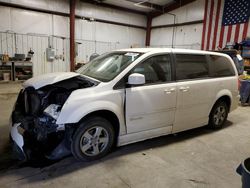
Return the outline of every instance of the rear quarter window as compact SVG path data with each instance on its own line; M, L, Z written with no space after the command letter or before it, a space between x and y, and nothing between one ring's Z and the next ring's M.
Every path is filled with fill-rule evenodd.
M220 77L231 76L235 76L235 71L229 59L223 56L215 55L209 55L209 61L211 65L211 76L214 77Z

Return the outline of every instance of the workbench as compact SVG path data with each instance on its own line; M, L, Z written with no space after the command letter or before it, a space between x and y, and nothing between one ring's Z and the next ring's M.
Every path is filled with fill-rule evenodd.
M1 60L0 62L0 78L2 74L2 73L9 72L11 76L11 80L13 81L20 80L26 80L32 77L33 73L33 65L31 61L9 61L5 63L4 64Z

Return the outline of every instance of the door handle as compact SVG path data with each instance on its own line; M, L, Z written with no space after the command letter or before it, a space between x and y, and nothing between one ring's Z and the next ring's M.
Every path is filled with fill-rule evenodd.
M169 88L171 89L166 89L163 91L167 94L170 94L174 92L175 92L175 88Z
M185 92L189 91L190 87L188 86L184 87L180 87L179 90L183 92Z

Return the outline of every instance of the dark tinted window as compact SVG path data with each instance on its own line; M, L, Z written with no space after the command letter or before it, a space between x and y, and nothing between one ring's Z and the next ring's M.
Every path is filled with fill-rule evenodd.
M179 80L192 79L208 77L208 65L206 60L206 56L204 55L178 54L176 54L176 79Z
M134 68L133 73L139 73L145 75L146 83L151 83L164 82L171 81L171 71L170 56L168 55L157 55L159 56L155 56L148 59Z
M213 55L209 55L209 59L211 64L211 76L214 77L232 76L236 75L233 67L231 63L228 58L221 56Z

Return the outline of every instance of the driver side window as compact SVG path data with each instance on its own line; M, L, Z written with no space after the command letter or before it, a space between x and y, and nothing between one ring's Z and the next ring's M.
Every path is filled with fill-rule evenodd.
M170 56L168 55L156 55L158 56L153 56L136 66L131 73L139 73L144 75L145 76L146 84L149 84L158 83L171 81L171 63Z

